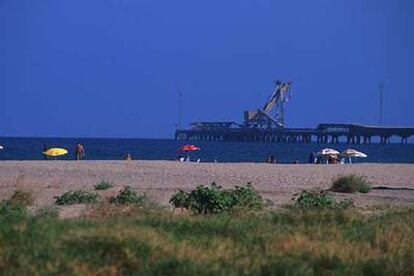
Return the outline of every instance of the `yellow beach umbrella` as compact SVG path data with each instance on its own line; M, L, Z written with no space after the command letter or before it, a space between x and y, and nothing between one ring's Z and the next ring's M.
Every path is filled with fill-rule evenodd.
M67 154L69 152L65 149L61 148L51 148L44 152L45 155L50 156L58 156Z

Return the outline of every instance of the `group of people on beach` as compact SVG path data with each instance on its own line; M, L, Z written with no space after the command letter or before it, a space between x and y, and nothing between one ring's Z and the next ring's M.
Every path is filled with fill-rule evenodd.
M341 163L341 162L340 158L336 155L331 155L325 156L319 155L319 156L314 153L310 153L308 163L311 164L337 164ZM274 155L267 155L265 159L265 163L272 164L277 164L278 162ZM299 159L295 159L291 164L300 164Z
M321 152L315 153L313 152L309 154L308 163L311 164L341 164L345 163L345 158L343 157L348 155L348 158L351 159L350 154L360 154L356 157L367 157L367 155L356 151L352 149L349 149L340 154L336 151L331 149L324 149L322 153ZM47 145L43 145L43 157L45 160L49 160L50 156L54 157L58 155L62 155L62 153L55 154L47 152L50 151L59 150L64 151L63 154L67 154L67 150L63 149L55 148L51 148ZM75 160L83 160L85 155L85 150L82 144L78 142L75 145L73 151ZM181 154L177 155L176 160L182 162L190 162L190 157L188 153L185 155ZM278 163L278 161L274 155L268 155L265 159L265 163L274 164ZM122 159L129 161L134 159L130 153L126 153ZM296 164L300 164L299 159L296 159L291 163ZM200 163L202 159L199 159L195 162ZM214 162L217 163L216 159ZM351 160L348 161L351 163Z
M265 163L273 164L277 164L278 162L274 155L268 155L265 160ZM291 163L294 164L298 164L300 163L298 159L296 159Z
M325 156L321 155L317 155L314 153L310 153L309 155L309 159L308 163L311 164L339 164L343 162L339 157L338 155L329 155Z
M84 146L80 143L79 142L75 144L73 151L75 160L83 160L85 156L85 151ZM50 149L51 149L47 144L43 145L43 156L44 160L48 160L51 158L47 155L47 151ZM128 161L134 159L130 153L126 153L123 159Z

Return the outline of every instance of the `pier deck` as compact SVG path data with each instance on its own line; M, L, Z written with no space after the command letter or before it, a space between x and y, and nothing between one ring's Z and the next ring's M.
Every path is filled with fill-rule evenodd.
M309 143L313 142L322 143L337 143L344 142L350 144L375 143L388 144L396 137L401 143L407 144L411 136L414 136L414 128L406 127L396 127L368 126L353 124L319 124L317 128L288 128L266 129L256 129L230 126L226 127L220 126L221 127L210 126L206 128L196 124L192 129L184 130L177 130L175 134L176 140L191 141L229 141L252 142L269 142L292 143Z

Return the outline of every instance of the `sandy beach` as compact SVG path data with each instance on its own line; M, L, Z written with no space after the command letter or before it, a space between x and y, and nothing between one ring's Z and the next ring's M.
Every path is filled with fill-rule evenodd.
M178 189L190 190L198 185L214 182L225 187L244 184L250 182L264 197L272 199L276 204L285 204L289 202L295 193L304 189L317 188L329 188L333 179L340 175L354 174L366 177L375 186L385 186L395 188L407 188L412 190L374 190L367 194L357 194L351 195L335 194L336 198L351 196L357 205L382 204L414 204L414 168L414 164L369 164L335 165L313 165L305 164L279 165L259 163L183 163L171 161L2 161L0 165L0 198L6 198L12 194L15 189L22 189L31 191L35 198L35 205L40 206L49 205L54 202L54 197L60 195L65 191L81 189L93 190L93 186L100 181L113 181L114 187L109 190L100 192L105 196L116 194L123 186L128 185L141 192L145 192L162 204L168 204L169 197Z

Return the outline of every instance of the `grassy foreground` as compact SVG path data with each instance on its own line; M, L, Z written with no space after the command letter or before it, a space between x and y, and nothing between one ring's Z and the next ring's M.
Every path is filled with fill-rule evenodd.
M52 214L29 216L22 211L0 216L0 274L5 275L31 275L50 274L99 275L134 274L145 275L238 275L242 274L263 275L410 275L414 275L414 209L390 210L372 215L363 215L354 209L340 209L304 211L296 208L279 211L268 211L257 213L227 213L216 215L178 215L166 210L147 210L129 206L118 206L98 205L88 218L65 220L59 220Z

